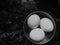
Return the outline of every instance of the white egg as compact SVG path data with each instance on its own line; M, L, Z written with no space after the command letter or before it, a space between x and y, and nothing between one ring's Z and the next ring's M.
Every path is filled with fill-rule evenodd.
M48 32L52 31L54 27L52 21L51 20L47 18L44 18L40 20L40 25L41 29Z
M32 28L34 28L38 27L39 23L40 25L40 17L37 15L35 14L29 17L27 23L28 21L28 25Z
M42 29L36 28L37 29L33 29L30 33L30 38L35 41L39 41L43 39L44 39L45 35L44 31Z

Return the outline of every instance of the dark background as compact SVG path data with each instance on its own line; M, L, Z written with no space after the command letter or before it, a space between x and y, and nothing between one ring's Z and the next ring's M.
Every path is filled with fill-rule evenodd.
M19 0L20 4L19 2L18 4L16 0L0 0L0 36L1 34L0 39L0 45L7 45L6 44L10 45L8 44L13 45L36 45L32 43L25 37L23 30L23 25L25 20L28 15L28 13L32 13L31 12L39 10L44 11L50 14L51 14L51 15L54 19L56 23L56 32L54 38L49 42L43 45L60 45L60 1L58 0L37 0L39 1L35 0L36 3L37 1L37 3L35 6L34 4L32 5L28 3L26 4L28 4L26 8L24 4L21 4L21 0ZM18 37L19 39L16 41L16 40ZM15 34L15 36L11 36L14 35ZM28 6L29 5L31 6ZM11 23L10 24L10 22L11 22ZM12 34L12 32L13 32L13 33ZM10 33L11 33L11 34L10 35ZM17 34L16 35L16 33L17 33ZM4 34L4 35L3 36L3 34ZM8 36L8 34L9 34L9 35ZM19 36L20 36L20 37L19 38ZM14 38L11 38L12 37ZM20 38L21 37L23 38ZM20 40L21 40L21 41L20 42ZM10 42L10 43L9 44L9 42ZM11 42L12 42L12 43L11 44ZM5 44L3 44L3 43L4 43Z

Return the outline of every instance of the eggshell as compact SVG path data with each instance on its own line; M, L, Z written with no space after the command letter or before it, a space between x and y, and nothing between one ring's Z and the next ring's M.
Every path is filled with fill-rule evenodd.
M29 17L27 22L28 22L29 27L34 28L38 27L38 26L40 23L40 17L38 15L34 14L35 15L32 15Z
M52 31L54 27L53 24L53 23L50 19L46 18L42 18L40 21L40 25L41 29L47 32L48 32Z
M44 31L42 29L36 28L37 29L33 29L30 33L30 38L35 41L39 41L43 39L44 39L45 35Z

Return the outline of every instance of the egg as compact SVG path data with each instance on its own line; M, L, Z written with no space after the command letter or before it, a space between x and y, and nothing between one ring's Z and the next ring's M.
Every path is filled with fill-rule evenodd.
M28 22L29 27L34 28L38 27L38 26L40 23L40 17L38 15L34 14L35 15L32 15L29 17L27 22Z
M53 24L53 23L50 19L46 18L42 18L40 21L40 25L41 29L47 32L48 32L52 31L54 27Z
M42 41L40 40L44 39L45 35L44 31L42 29L38 28L34 29L30 32L30 38L35 41Z

